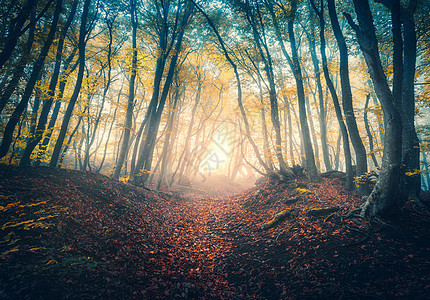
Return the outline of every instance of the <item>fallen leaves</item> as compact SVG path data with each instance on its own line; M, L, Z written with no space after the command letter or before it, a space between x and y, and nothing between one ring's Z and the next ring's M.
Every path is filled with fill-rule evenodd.
M4 293L14 296L40 298L41 285L48 297L62 290L62 297L129 298L194 298L225 299L244 298L309 298L322 296L330 298L352 298L378 295L384 297L409 297L430 295L428 279L428 240L422 238L428 231L428 217L414 214L410 225L414 233L386 228L374 233L371 224L341 218L346 212L360 204L361 200L345 190L339 181L330 179L318 184L302 182L283 184L266 184L230 197L220 196L220 191L205 192L198 188L188 192L157 193L122 184L100 175L75 171L38 168L23 172L17 168L1 166L0 171L4 197L0 197L1 236L0 243L0 281L5 283ZM341 208L329 217L307 219L307 213L313 208L323 209L335 206ZM285 219L275 227L260 231L261 224L291 209L295 215ZM319 192L284 203L297 194L296 188ZM55 226L29 226L37 223L50 224ZM367 234L368 240L361 242Z

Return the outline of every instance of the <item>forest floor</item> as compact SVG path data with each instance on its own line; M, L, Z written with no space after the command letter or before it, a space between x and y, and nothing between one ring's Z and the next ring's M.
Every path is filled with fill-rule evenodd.
M167 192L151 191L118 182L104 176L87 172L41 168L22 168L0 165L0 299L65 299L69 298L148 299L343 299L389 298L430 299L430 215L428 211L413 207L412 203L406 203L404 219L397 223L368 222L357 218L346 218L346 214L353 208L359 206L362 200L344 189L342 181L335 179L326 179L321 183L311 183L304 179L284 183L263 181L258 185L233 195L240 188L231 183L180 188ZM268 223L279 211L283 211L284 220L272 228L264 230ZM337 207L337 211L329 213L314 208Z

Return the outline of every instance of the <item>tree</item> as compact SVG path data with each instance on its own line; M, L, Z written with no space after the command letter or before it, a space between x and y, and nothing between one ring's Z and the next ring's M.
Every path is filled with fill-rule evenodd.
M91 0L85 0L82 14L81 19L79 34L78 51L79 49L79 67L76 82L73 93L68 104L66 112L64 116L59 135L57 139L49 165L52 167L56 167L59 159L61 150L66 134L70 119L72 117L72 113L80 92L85 68L85 53L86 37L89 32L86 27Z
M277 16L274 10L274 6L272 1L265 1L266 4L269 10L274 26L276 37L281 47L281 49L290 67L295 79L299 109L299 115L301 132L305 155L305 168L308 175L312 180L316 181L320 180L319 172L315 164L315 159L307 120L306 105L306 99L302 74L294 30L294 24L297 8L297 1L293 1L291 5L285 6L279 3L278 5L282 11L281 15L284 15L287 20L287 27L288 35L291 51L291 57L288 53L286 49L282 38L280 24Z
M170 7L170 3L165 3L160 6L157 0L155 3L158 14L164 18L162 29L159 33L159 46L160 53L157 58L154 82L154 87L150 105L148 109L149 116L144 144L141 147L135 170L135 174L131 174L133 184L144 185L151 170L155 145L161 118L172 82L181 48L186 28L193 11L187 0L185 3L178 3L176 18L173 28L169 28L168 21ZM166 76L162 90L160 95L161 82L169 53L171 53L170 64ZM172 36L169 46L167 38L170 29ZM178 13L183 9L184 11L182 16Z
M404 121L401 116L402 104L403 61L403 40L401 32L401 7L400 0L394 0L385 2L390 6L391 13L393 44L393 88L391 92L381 61L372 15L368 1L362 1L354 0L354 6L357 16L358 24L356 24L350 15L346 14L347 19L356 34L359 45L365 59L376 93L381 104L384 116L385 133L383 159L379 178L373 190L361 208L360 215L367 217L380 216L390 218L400 217L405 197L405 193L401 191L402 131Z
M129 148L129 142L132 122L134 103L135 83L137 71L137 30L138 22L136 12L136 4L135 0L130 0L130 13L132 29L132 59L131 72L129 82L129 95L127 105L126 119L125 119L123 139L122 144L119 155L118 161L114 171L113 178L118 179L120 175L123 164Z
M345 165L346 169L346 185L347 189L352 190L353 188L353 172L351 158L351 152L349 142L349 135L345 124L337 94L335 87L329 73L328 66L326 51L325 27L324 12L324 3L322 0L320 3L320 11L316 6L313 0L311 0L311 4L316 13L319 18L320 22L320 48L323 70L324 75L326 83L331 95L337 119L341 133L343 145Z
M335 9L334 0L328 0L328 7L332 28L339 48L340 64L340 68L339 72L340 76L342 97L342 101L345 119L347 125L350 138L355 151L356 161L356 187L359 195L364 196L369 194L369 188L367 180L367 158L366 151L359 133L354 112L352 100L352 95L349 74L348 49L338 21L337 14ZM321 1L321 7L323 7L323 1Z
M56 31L58 22L62 8L62 0L57 0L55 10L53 17L51 26L49 32L39 55L33 66L32 72L26 86L21 100L15 109L6 126L2 142L0 146L0 158L4 157L7 153L9 149L10 145L12 141L15 128L22 114L26 108L30 99L37 81L40 73L44 65L45 59L47 55L55 36Z
M74 18L77 9L78 1L76 0L72 3L72 7L68 18L62 30L61 35L58 42L57 49L55 64L54 69L48 89L47 98L44 103L37 127L35 133L27 143L26 147L23 154L21 158L20 165L28 165L30 162L30 156L34 149L42 138L44 132L48 117L50 111L53 103L53 99L55 95L55 91L60 73L60 69L62 60L64 43L66 36L66 34Z

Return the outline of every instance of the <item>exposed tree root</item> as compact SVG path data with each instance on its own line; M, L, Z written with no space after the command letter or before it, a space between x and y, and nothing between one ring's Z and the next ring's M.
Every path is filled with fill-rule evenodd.
M287 218L292 216L292 210L283 210L275 215L271 220L265 223L261 226L261 229L266 230L274 227Z

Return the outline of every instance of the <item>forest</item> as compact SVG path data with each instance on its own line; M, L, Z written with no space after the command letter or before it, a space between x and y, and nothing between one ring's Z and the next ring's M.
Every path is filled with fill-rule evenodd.
M429 262L430 240L430 175L428 163L430 151L430 1L424 0L31 0L0 0L0 269L0 298L50 298L222 299L379 298L430 298Z

